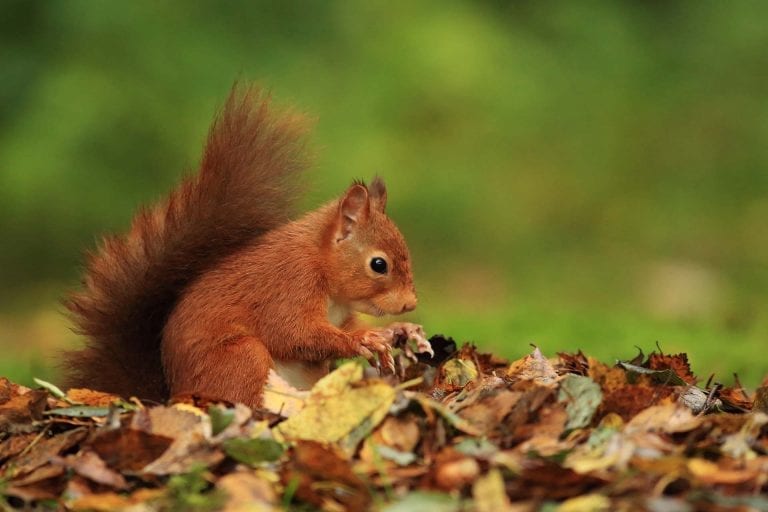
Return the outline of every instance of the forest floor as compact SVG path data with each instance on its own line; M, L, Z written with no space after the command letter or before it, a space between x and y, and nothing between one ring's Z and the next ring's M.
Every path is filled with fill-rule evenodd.
M693 374L685 354L642 353L632 360L608 366L580 352L546 357L535 346L529 355L511 362L466 345L458 349L452 339L434 335L435 357L397 355L395 374L379 376L374 369L354 361L344 363L307 392L298 392L273 379L265 392L263 408L255 409L194 396L180 397L167 404L149 404L82 388L64 392L42 380L34 390L0 378L0 509L143 510L235 510L530 511L621 511L768 510L768 378L755 390L723 386L710 378L704 383Z

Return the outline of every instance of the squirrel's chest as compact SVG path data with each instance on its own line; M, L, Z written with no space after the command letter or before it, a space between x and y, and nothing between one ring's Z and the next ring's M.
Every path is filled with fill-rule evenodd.
M313 362L289 360L274 360L274 368L276 373L294 387L298 389L309 389L321 378L329 372L330 365L330 361ZM329 323L337 327L343 325L349 317L351 310L347 307L336 303L329 299L328 304L327 316Z
M328 298L327 317L329 322L336 327L341 327L351 314L351 309L347 306L339 304Z

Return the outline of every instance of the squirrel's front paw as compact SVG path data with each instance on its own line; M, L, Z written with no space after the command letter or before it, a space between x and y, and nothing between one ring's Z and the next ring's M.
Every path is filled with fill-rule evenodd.
M416 352L421 353L427 353L434 358L434 352L427 338L423 326L408 322L397 322L390 325L386 330L391 333L391 340L394 345L402 348L407 356L411 359L415 360L416 358L407 342L410 340L416 341Z
M360 338L360 343L358 347L358 353L364 357L375 366L382 368L387 368L394 373L395 369L394 361L391 344L393 338L391 332L387 329L372 329L364 332ZM378 360L375 356L378 355Z

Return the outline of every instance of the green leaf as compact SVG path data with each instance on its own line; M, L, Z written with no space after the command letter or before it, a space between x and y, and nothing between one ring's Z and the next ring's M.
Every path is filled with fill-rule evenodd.
M468 437L457 443L454 447L459 452L472 457L481 458L486 458L498 453L499 449L496 445L484 438Z
M452 386L463 387L471 381L476 379L479 374L478 370L473 361L455 358L447 361L443 364L442 372L445 382Z
M253 466L263 462L271 462L279 459L284 452L283 446L279 443L271 439L263 439L259 438L253 439L236 438L227 440L223 443L223 447L226 454L239 462Z
M445 419L450 425L459 430L470 435L479 436L483 435L482 431L471 423L452 411L445 405L425 395L406 391L404 393L406 397L417 402L424 410L432 410Z
M383 508L381 512L409 512L413 511L426 512L452 512L460 510L460 502L455 498L447 494L435 492L428 492L416 491L407 495L402 499Z
M585 427L589 425L595 412L602 401L602 393L599 385L590 378L569 373L561 383L558 395L558 401L567 401L566 410L568 418L565 428L569 430Z
M44 388L50 392L54 397L59 398L71 403L67 398L65 393L59 388L55 385L46 381L42 380L43 379L33 378L34 382L38 385Z
M208 414L211 421L212 431L212 435L216 435L223 431L231 424L235 417L235 411L232 409L227 409L219 406L211 405L208 409Z
M385 445L376 445L376 450L381 457L394 462L400 466L406 466L416 461L416 455L411 452L404 452Z
M107 416L110 412L111 408L107 407L81 406L72 406L74 407L60 408L56 408L45 412L46 415L54 415L72 417L100 417Z
M653 381L659 384L677 386L686 386L689 384L686 382L671 369L658 370L654 370L635 365L627 362L619 361L618 366L630 372L647 375L651 377Z

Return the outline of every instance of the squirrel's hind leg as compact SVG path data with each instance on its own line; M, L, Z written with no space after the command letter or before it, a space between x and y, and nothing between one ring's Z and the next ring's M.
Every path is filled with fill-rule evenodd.
M221 399L235 403L242 403L252 408L260 406L264 389L272 363L270 352L256 337L238 334L215 344L205 344L206 349L185 354L184 361L176 366L181 371L173 372L171 361L167 361L169 377L172 396L191 393L197 393L210 398Z

